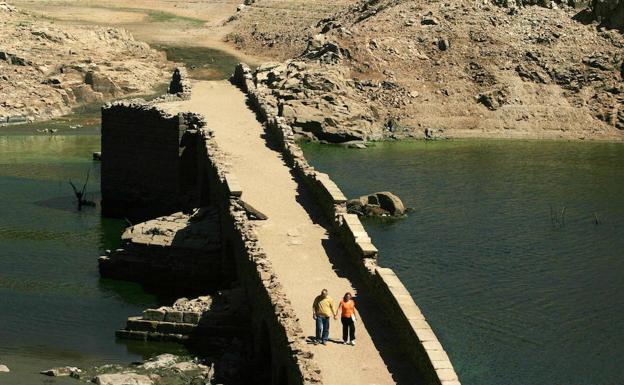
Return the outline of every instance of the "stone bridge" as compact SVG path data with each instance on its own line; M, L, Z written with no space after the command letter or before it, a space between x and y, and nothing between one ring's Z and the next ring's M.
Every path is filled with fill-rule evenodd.
M423 384L458 385L459 381L448 356L410 294L392 270L378 266L376 249L357 216L346 213L346 198L330 177L310 167L293 137L292 130L266 103L261 92L256 89L251 71L241 64L230 81L196 81L177 96L166 96L155 102L117 102L103 107L102 134L102 205L105 214L145 219L195 207L218 206L222 237L221 260L232 269L236 278L242 285L249 303L255 359L255 383L275 385L290 384ZM324 287L336 301L347 291L354 293L361 317L357 322L357 347L331 343L326 346L308 343L315 329L311 306L314 299ZM340 340L341 324L333 321L329 338ZM250 206L265 214L266 220L255 220L249 212Z

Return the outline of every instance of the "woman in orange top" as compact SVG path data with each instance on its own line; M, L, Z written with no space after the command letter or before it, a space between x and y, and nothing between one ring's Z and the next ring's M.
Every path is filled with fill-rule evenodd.
M342 299L339 304L337 312L341 314L341 320L343 327L343 338L344 344L349 344L353 346L355 345L355 330L356 312L355 303L352 297L351 293L347 292ZM337 319L337 315L333 318Z

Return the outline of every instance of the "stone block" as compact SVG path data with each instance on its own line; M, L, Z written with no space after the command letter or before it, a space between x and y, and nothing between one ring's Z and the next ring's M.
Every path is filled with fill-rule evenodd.
M368 242L357 242L357 246L363 257L372 257L377 256L378 252L378 250L372 243Z
M424 320L425 318L421 311L414 301L409 293L405 294L394 295L395 300L401 309L405 316L406 320ZM393 292L394 288L390 290Z
M178 323L176 324L175 325L175 334L180 334L187 335L193 333L193 332L197 326L196 324Z
M126 330L152 332L156 331L157 327L158 321L150 321L138 319L133 319L129 318L126 325Z
M237 177L234 174L230 173L226 173L225 176L225 180L230 196L239 197L243 196L242 195L242 187L241 187Z
M167 311L165 315L164 320L166 322L172 322L179 323L183 322L183 312L177 311Z
M361 226L362 226L362 224L359 218L356 214L343 214L342 216L345 223L350 224L357 224Z
M442 351L444 350L442 345L441 345L439 341L435 340L437 341L422 341L422 344L424 348L428 351L439 350L437 351Z
M421 329L430 327L426 320L424 319L409 319L409 322L412 328L415 329Z
M419 340L422 342L429 341L438 341L438 340L431 328L425 328L423 329L415 329L417 335Z
M172 322L159 322L157 326L157 330L159 333L168 334L172 334L176 333L176 324Z
M435 370L442 369L453 369L452 363L447 359L445 360L431 361L432 364Z
M366 232L365 228L364 227L361 222L354 222L348 223L350 222L345 222L345 224L349 230L350 231L353 233L358 232Z
M432 361L450 361L450 360L447 354L444 350L427 350L427 354L431 362Z
M440 369L436 369L436 373L438 377L441 382L446 381L457 381L458 379L457 375L454 370L455 369L449 368L444 368Z
M197 312L184 312L183 317L183 322L185 323L192 324L198 324L201 317L201 313Z
M165 311L160 309L148 309L144 311L143 312L143 318L144 320L155 321L163 321L165 317Z

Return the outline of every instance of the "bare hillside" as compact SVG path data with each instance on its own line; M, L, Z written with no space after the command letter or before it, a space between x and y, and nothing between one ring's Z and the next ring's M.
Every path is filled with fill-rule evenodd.
M439 1L371 0L340 3L258 0L235 16L236 41L244 51L268 53L280 60L297 57L316 74L326 72L335 81L337 72L344 74L339 97L348 99L347 105L357 105L358 116L364 116L368 126L357 125L355 135L341 135L335 140L405 136L559 138L624 139L624 39L618 30L608 28L610 20L591 21L583 9L550 2L544 6L522 6L476 1L443 2ZM333 106L318 102L324 98L301 82L301 88L283 93L284 85L293 86L291 80L281 83L263 81L277 108L293 99L301 102L310 117L319 121L317 125L301 124L301 130L318 132L334 129L323 117L345 105L342 101ZM327 52L336 53L328 59ZM332 89L322 91L331 95Z
M96 102L125 95L151 93L157 85L167 80L171 63L167 63L163 54L150 48L147 44L135 40L129 33L122 29L98 27L58 26L51 22L25 13L0 1L0 124L46 119L68 113L72 107L82 103Z

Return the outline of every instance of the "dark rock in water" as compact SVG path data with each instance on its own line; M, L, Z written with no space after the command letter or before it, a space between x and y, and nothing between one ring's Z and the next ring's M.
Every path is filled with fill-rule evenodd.
M102 156L101 152L93 152L92 157L94 161L100 161L102 160Z
M339 144L340 146L348 148L361 149L366 149L367 147L366 143L363 141L353 140L355 141L351 141L340 143Z
M72 375L77 374L81 373L81 370L75 367L71 367L67 366L68 367L58 367L54 368L44 371L40 372L41 374L54 377L61 377L74 376Z
M348 212L363 216L400 216L406 213L406 209L399 197L390 192L379 192L348 201L347 206Z

